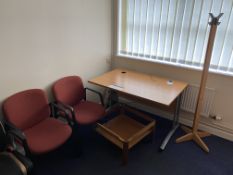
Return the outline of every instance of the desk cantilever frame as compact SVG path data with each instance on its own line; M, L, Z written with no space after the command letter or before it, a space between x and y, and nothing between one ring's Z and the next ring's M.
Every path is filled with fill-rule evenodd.
M172 127L164 139L160 147L160 151L163 151L171 138L177 129L178 129L179 125L179 115L180 111L181 99L181 93L177 98L176 107L174 113L173 119L173 123Z

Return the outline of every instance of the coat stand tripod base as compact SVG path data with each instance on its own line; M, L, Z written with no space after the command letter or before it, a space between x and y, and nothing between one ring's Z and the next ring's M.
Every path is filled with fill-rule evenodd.
M205 151L208 153L209 153L209 149L207 145L205 144L201 138L202 138L212 135L204 131L199 131L193 132L192 129L188 128L189 127L181 126L182 130L184 130L187 134L177 139L176 138L176 143L182 143L180 142L190 141L192 140L198 145Z

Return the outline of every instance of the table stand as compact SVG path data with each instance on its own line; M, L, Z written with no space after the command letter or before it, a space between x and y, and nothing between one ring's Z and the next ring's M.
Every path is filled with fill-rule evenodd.
M162 151L163 151L171 138L177 129L178 129L179 125L179 115L180 109L181 99L181 95L179 95L176 102L176 107L174 111L173 124L171 129L163 141L161 145L159 150Z

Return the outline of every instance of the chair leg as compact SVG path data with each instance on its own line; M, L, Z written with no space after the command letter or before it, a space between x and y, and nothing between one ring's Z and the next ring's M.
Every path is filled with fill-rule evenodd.
M83 143L82 134L81 136L79 129L80 131L80 126L76 123L74 126L73 132L71 138L72 136L72 140L74 140L75 144L74 143L76 151L75 152L75 156L79 157L83 155Z

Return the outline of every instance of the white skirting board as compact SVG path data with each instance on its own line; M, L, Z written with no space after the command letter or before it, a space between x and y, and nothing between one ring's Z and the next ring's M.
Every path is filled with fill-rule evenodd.
M209 133L220 137L228 140L233 141L233 129L222 127L221 126L216 124L213 122L210 121L214 119L205 118L207 117L202 117L199 125L199 129L205 131L209 132ZM123 98L119 98L119 101L128 105L144 111L147 112L172 120L173 118L173 114L170 113L162 110L141 104L131 101L128 100ZM181 111L180 114L179 122L184 125L188 126L192 126L193 114L187 112Z

